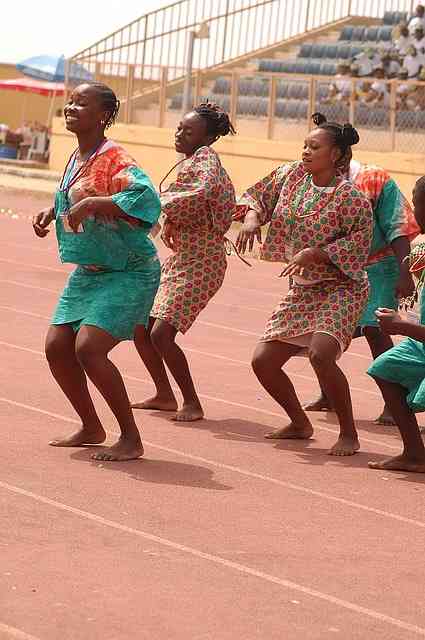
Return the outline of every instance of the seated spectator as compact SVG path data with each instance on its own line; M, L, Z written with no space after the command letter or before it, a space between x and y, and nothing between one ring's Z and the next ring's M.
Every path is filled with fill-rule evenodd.
M370 47L365 49L361 53L354 57L353 61L359 68L359 76L368 76L372 74L373 70L376 66L380 64L381 60L378 52L374 48Z
M398 110L413 110L415 105L414 101L412 97L415 91L415 85L407 83L408 78L408 74L407 69L403 68L399 72L397 76L400 82L397 84L396 93L396 105Z
M402 56L406 56L408 49L413 43L413 39L409 32L409 27L408 29L407 23L402 23L399 25L397 37L394 41L394 49Z
M368 103L378 105L378 104L389 105L389 93L387 84L385 81L385 72L383 66L379 66L374 68L373 75L375 81L371 84L370 89L370 99Z
M333 102L336 101L343 101L348 102L350 98L352 89L351 74L350 64L346 63L342 63L337 66L337 73L335 77L335 81L331 84L328 96L329 101Z
M371 91L371 82L367 81L363 81L365 82L357 83L356 88L356 92L355 97L357 101L361 104L369 104L373 98L373 95Z
M411 35L413 35L417 27L421 27L425 28L425 7L422 5L417 5L415 12L410 19L408 24L408 28Z
M425 32L424 27L419 26L415 29L413 37L412 44L415 48L419 56L424 56L425 52Z
M401 68L401 65L399 61L399 57L397 52L392 51L387 49L381 51L381 65L384 71L384 76L387 78L392 78L396 77Z
M412 90L409 96L409 106L416 111L425 111L425 68L422 68L418 76L418 84L412 86L411 84Z
M412 45L408 50L408 52L404 59L403 64L403 68L407 69L408 73L408 78L415 78L419 73L421 69L423 64L423 60L422 56L418 55L416 48Z

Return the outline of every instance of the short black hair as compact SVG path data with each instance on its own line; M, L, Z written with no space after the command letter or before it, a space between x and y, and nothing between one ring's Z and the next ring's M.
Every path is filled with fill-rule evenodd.
M93 82L88 85L97 92L99 100L104 110L108 112L108 116L105 125L106 129L110 127L115 123L120 107L120 102L113 90L105 84L98 82Z
M230 120L229 115L217 104L208 102L204 102L193 108L195 109L192 110L206 121L207 133L213 136L217 139L228 134L235 135L236 131Z

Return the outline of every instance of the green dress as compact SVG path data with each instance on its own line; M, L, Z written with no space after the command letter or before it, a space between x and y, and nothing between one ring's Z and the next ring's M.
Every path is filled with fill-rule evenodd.
M373 363L368 372L372 377L381 379L400 385L408 390L407 402L412 411L417 412L425 411L425 343L410 338L407 338L391 349L379 356ZM420 324L425 324L425 295L422 293L420 305Z
M55 204L56 233L62 262L77 264L76 270L71 274L60 298L52 320L53 325L70 324L76 332L83 325L92 325L100 328L119 340L133 339L135 328L138 324L147 325L150 313L160 280L160 265L156 249L148 235L160 215L160 201L150 180L121 147L108 140L90 160L77 179L73 181L72 162L65 173L61 189L56 193ZM122 210L124 217L111 224L99 222L93 219L85 220L80 233L70 231L66 218L67 212L72 205L88 196L112 196L112 200Z

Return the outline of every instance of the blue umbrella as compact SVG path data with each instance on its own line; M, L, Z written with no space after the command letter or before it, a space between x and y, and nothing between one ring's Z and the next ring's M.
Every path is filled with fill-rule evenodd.
M41 55L29 58L17 64L17 69L25 75L36 79L54 82L65 82L65 56L59 56ZM80 82L91 81L94 79L92 74L86 68L79 64L73 62L69 64L68 77L69 82L75 84Z

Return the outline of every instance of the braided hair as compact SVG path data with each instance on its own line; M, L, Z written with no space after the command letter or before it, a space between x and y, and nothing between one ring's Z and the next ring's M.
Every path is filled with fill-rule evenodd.
M102 107L108 113L104 128L107 129L115 123L120 107L120 102L112 89L103 83L97 82L92 82L89 86L95 90Z
M324 130L330 135L332 142L341 152L341 156L338 162L338 169L347 170L352 157L351 147L360 141L359 135L356 129L349 123L344 124L342 125L335 122L328 122L326 116L317 112L312 115L312 120L316 127Z
M218 104L207 102L203 102L192 110L202 118L203 118L206 124L208 134L214 136L215 140L216 140L220 137L228 135L228 134L235 135L236 131L230 120L228 115Z

